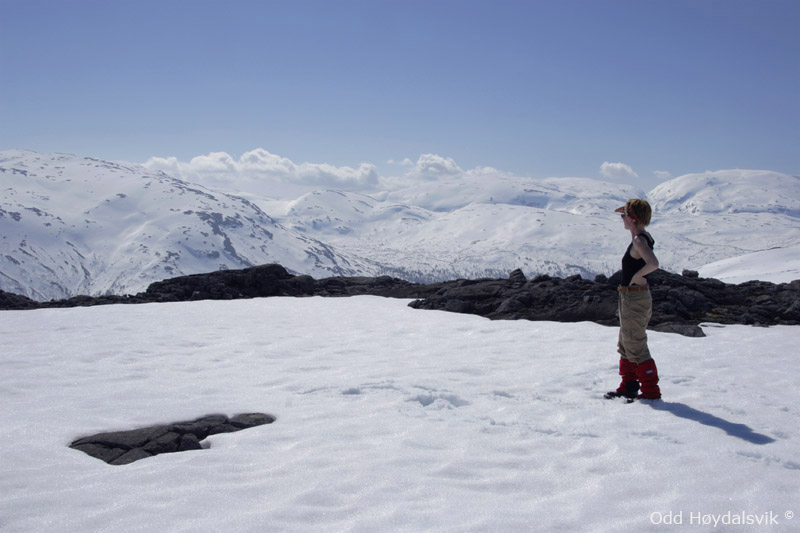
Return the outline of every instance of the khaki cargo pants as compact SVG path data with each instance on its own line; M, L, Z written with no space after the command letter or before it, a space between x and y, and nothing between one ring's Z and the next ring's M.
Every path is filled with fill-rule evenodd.
M649 288L645 286L638 286L628 287L620 286L618 290L619 294L619 312L620 326L618 346L618 351L622 357L631 362L639 364L651 359L647 341L646 328L652 316L652 298Z

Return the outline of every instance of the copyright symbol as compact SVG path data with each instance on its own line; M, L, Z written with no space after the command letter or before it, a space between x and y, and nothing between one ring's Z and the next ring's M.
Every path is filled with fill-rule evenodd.
M785 516L785 518L789 520L793 519L794 515L793 511L786 511Z

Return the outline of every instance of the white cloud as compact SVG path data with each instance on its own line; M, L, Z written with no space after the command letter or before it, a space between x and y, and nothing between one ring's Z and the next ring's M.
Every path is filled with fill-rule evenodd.
M151 170L160 170L188 182L222 190L272 198L293 199L311 190L328 188L337 190L362 192L376 197L404 190L415 191L425 184L442 186L437 190L448 196L458 197L465 188L475 191L485 191L489 187L502 187L498 182L516 177L512 174L486 165L465 170L452 158L430 153L421 154L416 161L407 158L387 162L399 166L397 175L379 176L375 164L363 163L356 167L336 166L324 163L296 162L260 148L245 153L236 158L225 152L214 152L194 157L188 161L182 161L174 157L152 157L143 164ZM446 199L435 205L448 205ZM486 198L503 195L491 193ZM429 188L425 194L433 194Z
M224 152L214 152L192 158L189 162L180 161L173 157L166 158L154 157L145 162L144 166L153 170L161 170L171 175L187 181L214 187L228 187L249 192L268 193L270 185L283 184L320 187L334 187L342 189L365 189L378 183L378 172L374 164L362 163L356 168L345 166L338 167L330 164L306 163L297 164L287 158L276 155L260 148L244 153L238 160Z
M409 173L414 176L429 179L435 179L443 177L451 177L463 174L463 171L452 158L445 157L434 154L422 154L419 158L414 167Z
M660 170L654 172L654 176L660 181L667 181L673 179L673 177L671 173L667 171L660 171Z
M407 168L403 174L388 176L380 178L380 186L383 190L390 191L418 187L421 182L433 182L442 181L459 182L463 179L469 179L475 171L479 171L482 167L471 170L465 171L451 158L430 153L426 153L419 156L416 162L406 158L402 162L390 161L390 163L399 164Z
M484 179L489 180L499 178L515 178L516 176L512 173L488 166L478 166L463 173L466 178Z
M622 179L637 178L638 174L628 165L620 162L615 163L609 162L604 162L601 166L600 172L602 176L612 179Z

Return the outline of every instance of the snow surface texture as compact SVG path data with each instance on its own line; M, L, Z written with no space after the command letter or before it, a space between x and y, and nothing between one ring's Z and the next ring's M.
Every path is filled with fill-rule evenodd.
M616 329L593 324L487 320L480 317L409 309L406 301L365 296L339 299L285 298L2 312L0 323L0 402L0 530L17 532L144 531L665 531L665 521L682 517L682 531L796 531L800 477L800 396L796 361L797 327L707 326L705 339L652 332L649 341L662 375L663 402L626 404L602 399L602 393L617 386ZM78 436L190 419L209 413L252 412L275 414L276 423L207 439L205 450L161 455L124 466L111 466L67 446ZM713 529L713 522L726 516L774 523Z
M151 282L180 275L280 262L292 272L321 277L336 275L390 275L424 283L459 278L502 277L519 267L530 277L537 274L594 276L615 273L629 238L614 210L632 197L649 197L655 211L652 230L662 268L676 272L771 249L800 246L800 178L769 171L732 170L682 176L657 186L649 194L630 186L579 178L521 179L490 168L429 178L370 181L366 192L315 190L296 197L261 198L249 194L211 190L141 166L59 154L45 155L15 150L0 152L0 289L43 300L80 294L135 293L144 290ZM774 271L784 282L800 278L797 263Z

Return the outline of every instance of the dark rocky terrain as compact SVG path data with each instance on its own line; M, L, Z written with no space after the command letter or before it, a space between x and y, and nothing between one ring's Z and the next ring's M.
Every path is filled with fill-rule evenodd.
M272 264L237 270L223 270L209 273L177 277L153 283L143 292L135 295L83 296L38 303L25 297L0 291L0 309L27 309L122 304L187 301L211 299L223 300L277 296L315 296L336 297L362 295L415 299L409 306L413 308L475 314L492 319L518 319L568 322L589 321L611 326L617 326L617 289L620 274L589 280L574 275L565 279L545 276L527 279L520 270L513 271L507 279L458 280L429 284L417 284L390 277L336 277L317 279L305 275L295 276L279 265ZM800 280L782 284L756 281L735 285L698 277L696 273L687 271L680 275L660 270L648 276L655 304L650 329L702 337L701 323L743 324L764 326L777 325L800 325Z

